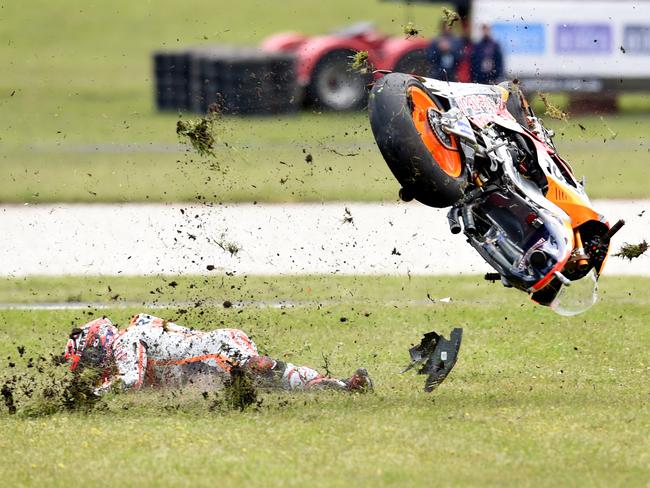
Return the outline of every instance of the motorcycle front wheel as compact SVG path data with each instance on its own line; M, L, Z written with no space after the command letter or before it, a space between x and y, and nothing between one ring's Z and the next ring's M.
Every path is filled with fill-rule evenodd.
M369 96L369 116L372 130L377 144L385 160L392 172L403 188L403 192L424 204L434 207L447 207L452 205L462 197L467 184L467 170L462 160L456 137L434 132L429 121L429 108L440 112L445 111L439 102L435 100L423 84L415 77L400 73L390 73L376 82Z

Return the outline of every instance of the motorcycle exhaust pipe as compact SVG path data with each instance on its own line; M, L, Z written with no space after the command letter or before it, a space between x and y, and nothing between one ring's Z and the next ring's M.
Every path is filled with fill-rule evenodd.
M472 210L472 206L468 205L462 208L462 218L464 225L466 233L472 234L476 232L476 226Z
M452 207L449 211L447 215L450 230L452 234L457 234L461 232L461 226L459 220L460 214L460 210L456 207Z
M530 255L529 260L530 264L537 270L542 270L546 266L548 259L546 253L540 250L536 250Z

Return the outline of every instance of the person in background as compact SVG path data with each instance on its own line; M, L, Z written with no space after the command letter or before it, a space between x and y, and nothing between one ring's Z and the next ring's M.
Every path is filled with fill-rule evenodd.
M482 27L482 37L480 41L473 46L471 57L471 73L473 82L481 84L492 84L500 81L503 75L503 58L500 46L492 37L489 25L485 24Z
M471 70L471 59L473 44L471 37L471 26L466 16L461 22L462 35L459 39L459 60L456 72L456 79L458 82L469 83L472 81Z
M457 70L460 59L462 42L447 23L443 22L441 25L441 33L439 37L433 40L427 50L427 58L433 68L431 74L433 78L448 81L457 81Z

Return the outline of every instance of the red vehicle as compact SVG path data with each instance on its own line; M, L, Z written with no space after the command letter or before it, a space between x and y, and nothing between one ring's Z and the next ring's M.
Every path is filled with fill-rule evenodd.
M355 52L368 51L368 61L373 68L408 73L414 73L426 76L430 70L426 55L428 41L420 37L388 36L377 31L371 23L364 23L355 24L338 32L321 36L311 37L296 33L280 33L267 38L262 44L263 50L293 52L297 57L297 78L308 103L331 110L348 110L357 109L365 105L367 98L367 86L371 81L371 73L364 74L352 70L350 66Z

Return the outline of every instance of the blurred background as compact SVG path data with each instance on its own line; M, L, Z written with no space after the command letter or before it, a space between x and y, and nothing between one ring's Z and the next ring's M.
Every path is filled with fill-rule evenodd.
M649 2L532 1L414 2L368 0L282 1L240 0L236 6L226 1L59 1L33 1L3 3L0 18L0 52L5 68L0 84L0 202L250 201L395 201L398 187L373 143L362 98L355 96L354 87L366 83L371 75L349 67L356 52L367 50L370 69L397 69L454 80L490 82L520 76L537 112L556 130L558 149L587 180L592 198L641 198L649 195L643 179L648 158L647 123L650 118L650 98L647 91L650 45ZM238 114L219 118L214 158L197 158L180 144L175 131L177 121L205 111L224 72L251 82L233 85L236 99L230 110L221 95L222 109ZM205 97L191 105L191 72L180 73L188 106L177 106L163 95L179 89L175 81L184 61L199 66L199 95ZM544 116L547 109L536 92L548 92L547 102L569 115L561 121ZM280 100L260 109L244 110L249 100ZM263 85L270 68L279 77ZM498 46L501 59L496 56L486 39ZM180 63L169 57L180 53L185 56Z

